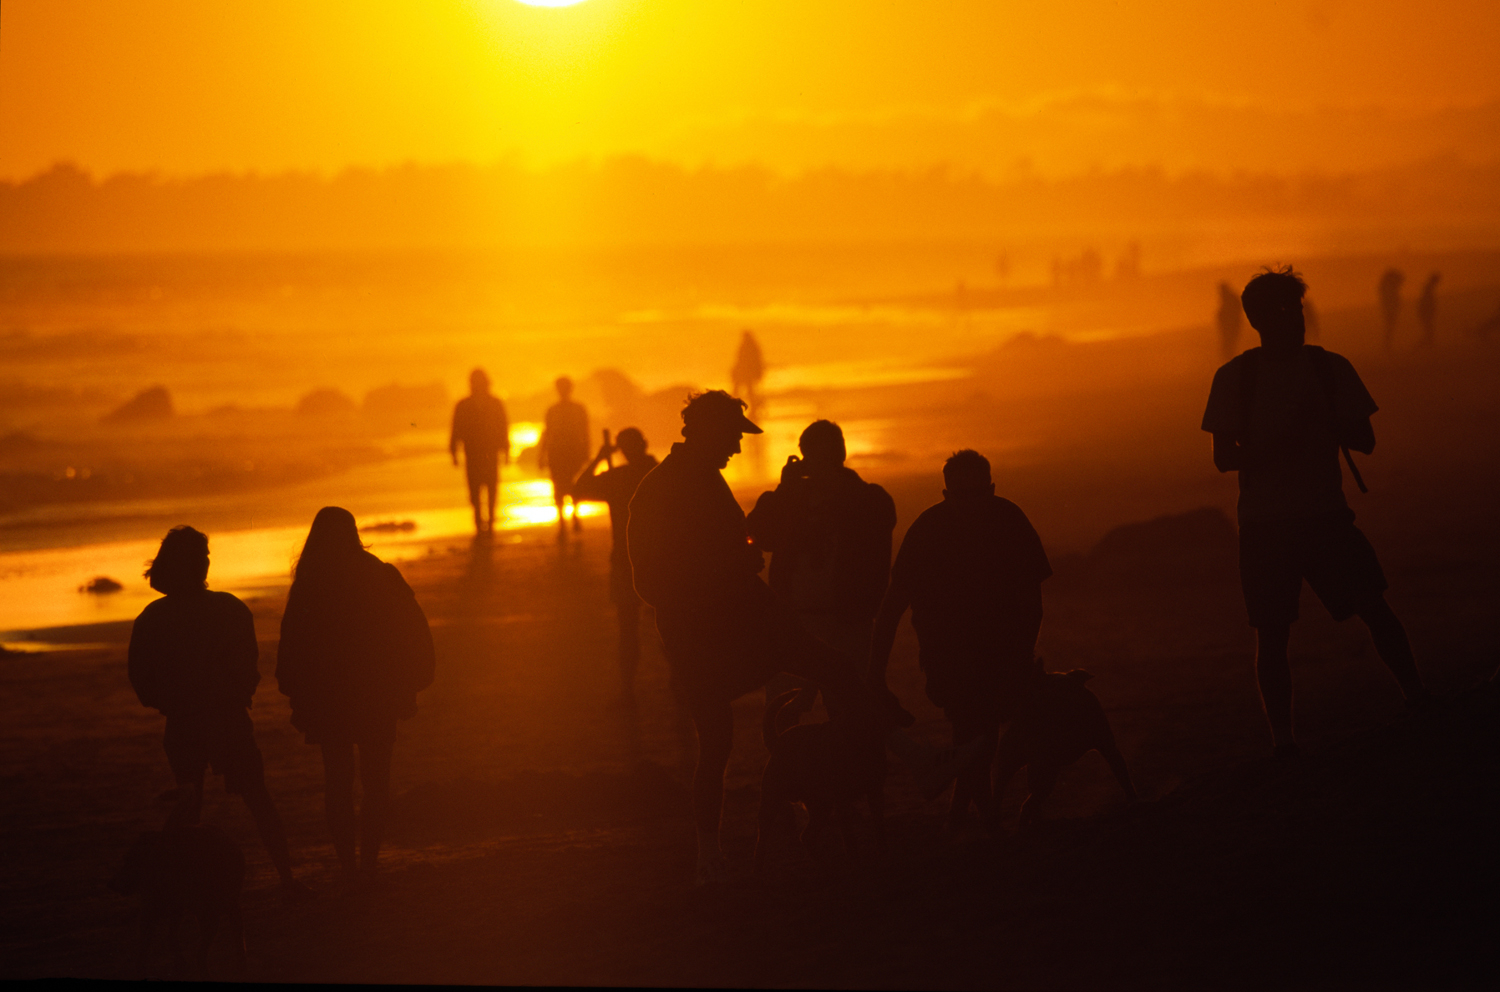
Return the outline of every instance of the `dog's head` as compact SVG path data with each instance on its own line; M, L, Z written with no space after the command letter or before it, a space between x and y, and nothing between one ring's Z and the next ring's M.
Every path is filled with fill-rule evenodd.
M109 889L123 895L132 895L140 891L147 879L152 861L160 847L162 836L162 831L142 832L127 851L121 868L111 879L108 884Z

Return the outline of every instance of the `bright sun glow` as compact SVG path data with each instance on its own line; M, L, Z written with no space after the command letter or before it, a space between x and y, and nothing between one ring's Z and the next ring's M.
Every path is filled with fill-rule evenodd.
M518 2L531 6L546 7L562 7L571 6L584 1L582 0L518 0Z

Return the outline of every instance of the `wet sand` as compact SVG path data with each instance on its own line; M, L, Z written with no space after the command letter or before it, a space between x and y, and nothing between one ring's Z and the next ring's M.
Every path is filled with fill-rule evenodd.
M246 900L251 979L273 981L1056 988L1164 985L1411 985L1463 980L1493 966L1496 707L1476 697L1431 717L1405 719L1399 694L1357 624L1335 625L1309 596L1292 647L1306 769L1286 774L1271 768L1253 683L1252 639L1224 546L1179 533L1110 555L1087 553L1112 527L1204 506L1232 508L1233 478L1214 475L1197 421L1206 384L1197 358L1153 381L1105 383L1051 399L979 394L954 416L954 396L895 396L912 411L943 409L981 451L1007 419L1035 425L1040 442L998 474L999 489L1029 511L1054 559L1041 652L1052 670L1089 669L1147 804L1129 818L1101 759L1091 754L1064 775L1035 838L939 840L943 803L924 804L894 763L887 811L894 852L882 865L836 857L817 866L783 845L767 878L741 877L717 893L692 890L691 735L673 706L658 646L648 637L634 722L617 706L603 523L559 547L547 528L403 565L435 627L439 675L397 743L394 812L383 887L365 897L338 894L322 823L318 753L300 742L270 678L281 597L254 600L264 677L252 710L271 785L317 903L282 910L270 868L244 808L214 782L204 815L242 843L251 867ZM160 746L161 718L133 700L120 647L1 658L7 863L0 920L5 977L127 977L133 906L103 887L135 832L161 823L154 797L172 784ZM1377 456L1361 460L1373 493L1350 498L1381 555L1424 671L1438 689L1464 689L1496 666L1499 531L1493 519L1500 450L1496 352L1470 346L1360 365L1379 402ZM732 866L748 870L761 764L758 695L737 703L736 753L728 775L724 841ZM923 699L913 637L903 626L891 677L925 740L944 741L942 716ZM901 528L938 495L937 464L866 468L896 496ZM1012 818L1022 795L1017 782L1006 799Z

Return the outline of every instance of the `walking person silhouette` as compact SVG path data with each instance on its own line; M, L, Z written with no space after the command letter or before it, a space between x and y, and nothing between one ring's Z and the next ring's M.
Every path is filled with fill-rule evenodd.
M744 514L720 471L741 448L742 435L762 433L744 414L745 404L721 390L694 395L683 410L683 440L641 481L631 502L627 539L635 589L654 609L674 683L688 704L698 735L698 759L692 788L697 834L697 882L703 884L724 880L728 875L719 842L724 776L733 745L732 700L763 686L779 670L816 682L831 708L838 707L863 729L882 734L888 747L912 766L930 796L952 781L954 758L950 752L932 754L894 729L901 708L877 701L849 658L807 633L796 617L758 577L764 556L750 544Z
M1337 621L1358 615L1370 630L1377 652L1398 681L1409 706L1422 706L1431 699L1416 668L1406 631L1384 597L1387 582L1374 550L1355 522L1342 490L1340 450L1362 486L1348 449L1370 454L1376 444L1370 418L1378 409L1351 363L1341 356L1304 343L1303 280L1290 268L1267 270L1249 281L1242 294L1243 307L1263 343L1225 364L1216 372L1201 427L1213 436L1213 462L1220 472L1238 471L1240 572L1250 625L1257 630L1256 675L1278 760L1295 760L1299 755L1293 731L1293 690L1287 648L1304 578Z
M397 721L416 714L416 694L431 684L434 673L434 649L426 617L399 571L363 549L354 516L343 508L329 506L317 513L298 559L281 626L276 675L280 691L290 699L293 726L304 733L306 742L321 747L325 774L325 814L340 863L351 883L375 873L389 805L390 780ZM357 818L353 798L357 750L363 800Z
M294 876L284 827L265 784L264 766L248 711L259 682L258 647L251 610L233 594L208 590L209 551L207 535L187 525L169 530L145 574L152 588L166 595L147 605L133 624L128 651L128 678L142 705L160 710L166 717L164 747L177 784L176 805L168 819L168 827L198 825L201 811L204 776L210 767L224 777L226 790L242 796L281 880L282 899L294 902L311 894Z
M872 681L878 692L890 695L885 674L901 616L910 608L929 700L944 710L956 745L978 747L978 754L959 771L947 824L950 833L960 826L972 802L983 816L992 808L990 773L1001 723L1010 720L1035 668L1035 647L1043 616L1041 583L1053 574L1041 541L1021 508L996 494L988 459L968 448L953 454L943 465L943 500L921 513L907 531L891 571L891 581L876 619L870 657Z
M560 400L547 410L539 448L539 468L550 472L558 518L558 537L561 541L566 535L564 500L570 498L572 484L589 458L589 428L586 408L571 398L574 387L571 379L563 375L554 384ZM573 525L575 533L581 531L581 520L578 515L578 506L576 498L573 502Z
M610 596L616 608L619 627L619 660L622 682L622 697L627 704L634 701L635 678L640 656L639 631L641 600L633 587L627 541L630 502L640 482L657 464L657 459L647 452L647 441L640 429L628 427L619 432L612 446L608 441L608 431L605 443L572 486L573 500L578 501L599 501L608 504L611 519L612 537L610 564ZM625 456L625 463L594 475L594 469L601 463L608 464L611 454L617 450Z
M1223 357L1227 360L1235 354L1241 327L1242 308L1239 297L1228 283L1220 282L1219 287L1220 302L1216 317Z
M1425 283L1417 304L1417 313L1422 329L1422 346L1431 347L1435 342L1435 327L1437 311L1437 287L1441 279L1441 272L1432 272Z
M833 646L858 665L868 657L874 617L887 587L896 514L893 500L881 486L866 481L844 464L847 452L843 433L836 423L818 419L804 430L798 442L802 457L789 456L776 489L762 494L747 518L747 528L758 550L771 553L768 583L813 635ZM807 686L781 711L790 722L813 706L817 690ZM766 685L767 703L796 686L796 681L780 674Z
M470 501L473 508L475 528L478 534L493 533L499 483L499 468L502 460L508 463L510 454L508 419L504 403L490 392L490 379L483 369L477 368L470 373L470 395L458 401L454 408L449 449L454 466L458 466L458 448L463 446ZM487 491L487 516L482 515L481 491Z
M744 329L731 372L732 393L737 396L746 396L749 415L753 416L759 406L759 387L764 375L764 362L761 348L753 333L748 329Z

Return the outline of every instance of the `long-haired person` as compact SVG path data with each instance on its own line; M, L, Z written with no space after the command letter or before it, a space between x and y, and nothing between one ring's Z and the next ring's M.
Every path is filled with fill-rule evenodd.
M416 714L416 693L433 682L434 652L426 617L399 571L363 549L354 516L342 507L325 507L317 513L299 558L282 623L277 670L279 690L290 699L293 725L305 734L306 743L320 745L324 761L326 818L341 864L353 878L357 868L368 874L374 872L388 807L392 756L397 721ZM357 750L363 798L358 819L353 797Z
M190 526L171 528L145 573L152 588L166 595L148 604L133 624L128 653L128 677L142 705L162 711L166 718L164 746L177 786L177 804L168 819L169 826L192 826L200 819L204 775L210 767L224 777L226 789L243 797L281 880L283 897L291 901L309 894L293 877L285 830L264 782L264 769L248 710L259 681L257 640L251 610L233 594L208 590L209 550L207 536Z

